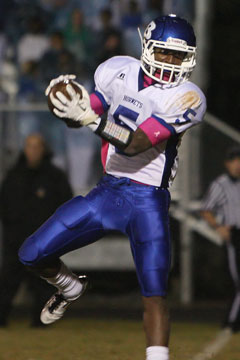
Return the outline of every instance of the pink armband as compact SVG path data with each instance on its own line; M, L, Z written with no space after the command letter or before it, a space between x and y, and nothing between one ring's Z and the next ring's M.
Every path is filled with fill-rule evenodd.
M139 127L148 137L151 142L153 146L168 139L171 135L175 133L175 132L174 128L170 125L165 124L164 120L160 119L161 123L158 118L152 117L150 117L142 123Z

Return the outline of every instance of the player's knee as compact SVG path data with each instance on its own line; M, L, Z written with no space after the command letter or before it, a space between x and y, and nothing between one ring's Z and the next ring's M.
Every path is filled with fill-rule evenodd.
M141 294L146 297L164 297L167 295L168 279L168 272L166 268L164 267L159 267L158 269L150 270L145 269L145 271L141 273L140 272L140 276Z
M51 256L58 256L58 249L64 246L64 241L68 239L71 234L71 230L76 227L87 223L90 219L90 209L87 201L83 197L79 196L69 201L58 208L54 215L45 222L34 234L27 238L19 250L19 259L24 265L33 267L45 260Z

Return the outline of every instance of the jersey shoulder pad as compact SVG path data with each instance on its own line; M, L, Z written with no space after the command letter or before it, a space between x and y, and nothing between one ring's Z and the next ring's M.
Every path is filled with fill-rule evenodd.
M139 64L139 60L136 59L129 56L116 56L107 60L99 65L95 72L94 78L95 82L96 83L100 82L106 84L104 85L110 84L115 77L119 75L123 72L127 70L125 69L135 65Z
M173 88L171 95L166 102L166 106L167 112L172 113L183 113L189 109L194 109L192 110L201 109L202 115L206 110L206 99L204 95L197 85L190 82L187 82Z
M206 110L206 102L205 97L199 88L195 84L187 82L175 87L164 90L165 92L163 97L159 100L158 104L159 114L155 114L163 119L167 122L171 124L175 129L178 134L184 132L191 127L196 125L202 121Z
M111 68L114 69L116 68L117 69L127 66L128 66L133 63L139 63L140 61L132 57L128 56L115 56L105 61L103 64L105 64Z
M179 97L177 101L177 105L178 103L182 110L185 110L189 108L197 108L201 105L202 106L204 111L206 110L206 97L197 85L189 81L188 81L179 86Z

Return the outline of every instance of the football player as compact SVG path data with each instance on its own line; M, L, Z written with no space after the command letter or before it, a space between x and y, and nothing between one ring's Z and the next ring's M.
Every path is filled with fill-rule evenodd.
M199 88L188 80L196 64L196 42L193 28L187 21L174 15L158 17L148 25L143 35L141 60L126 56L119 56L111 58L100 65L95 72L95 92L89 96L84 87L79 84L83 98L70 86L75 76L65 75L51 81L46 91L46 96L50 93L53 86L61 81L69 82L67 88L71 101L62 92L57 92L55 97L51 95L51 100L55 108L54 113L60 118L73 120L90 129L103 139L102 150L102 161L105 174L98 184L86 197L78 196L66 203L36 232L26 240L19 252L20 261L35 271L58 289L43 309L40 320L47 325L61 318L69 304L81 296L86 288L87 280L84 276L79 278L69 270L59 258L63 254L94 242L103 237L109 230L117 230L126 234L129 238L143 300L144 314L144 327L146 335L146 360L169 360L169 316L166 298L168 277L170 265L170 245L168 211L170 198L168 189L174 179L177 168L177 150L183 133L189 128L201 122L206 109L205 97ZM107 119L100 116L105 112L109 113Z

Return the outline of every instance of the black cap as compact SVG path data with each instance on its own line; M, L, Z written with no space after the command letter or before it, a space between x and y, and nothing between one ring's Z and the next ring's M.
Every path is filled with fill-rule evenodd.
M234 158L240 157L240 146L236 146L238 145L234 146L230 148L226 151L225 158L226 161L236 159Z

